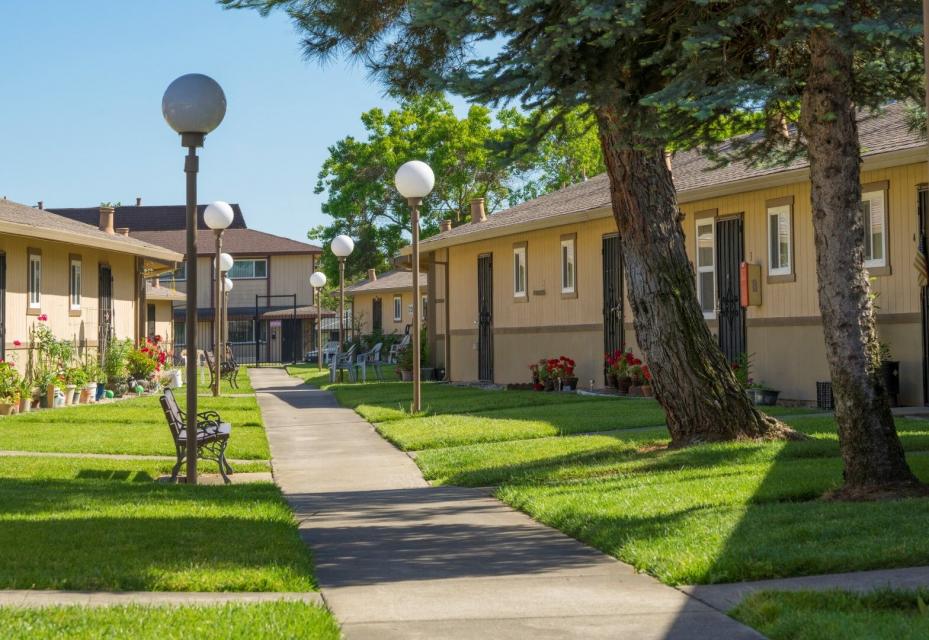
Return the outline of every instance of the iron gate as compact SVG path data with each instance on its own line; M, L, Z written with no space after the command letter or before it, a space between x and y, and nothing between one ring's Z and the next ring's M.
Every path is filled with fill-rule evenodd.
M605 353L610 353L623 348L624 342L623 311L623 267L621 245L618 234L613 234L602 237L603 306L604 348ZM606 367L603 374L606 375Z
M113 319L112 288L113 280L111 268L107 265L101 264L99 268L98 283L99 301L98 324L98 351L101 363L105 357L113 332Z
M494 378L493 339L493 289L492 254L478 256L478 308L479 312L478 323L478 375L480 380L492 382Z
M300 362L304 359L303 321L297 318L296 294L264 295L258 294L256 298L254 310L250 312L247 308L231 309L227 321L227 343L238 363L259 366L275 366ZM281 304L274 304L280 300Z
M924 404L929 405L929 287L923 286L921 290L921 307L922 341L923 399ZM929 187L924 185L918 189L918 248L922 250L925 256L927 249L927 241L929 237L927 230L929 226Z
M740 295L739 270L744 257L743 222L741 216L718 219L716 226L716 241L719 340L720 348L729 362L737 362L741 354L746 352L745 319L745 309L741 306Z

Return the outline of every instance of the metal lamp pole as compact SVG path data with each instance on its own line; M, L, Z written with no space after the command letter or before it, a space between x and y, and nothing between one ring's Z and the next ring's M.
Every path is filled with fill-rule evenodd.
M186 483L197 484L197 368L198 362L196 345L197 313L197 211L197 185L198 159L196 149L203 146L205 136L220 124L225 114L226 100L221 88L213 79L201 74L188 74L175 79L165 91L162 101L163 116L171 128L181 135L181 143L188 151L185 161L186 185L186 260L187 269L186 338L188 355L186 370L187 380L186 431L188 435L186 446Z
M230 256L222 253L222 233L232 222L234 215L232 208L229 204L221 201L216 201L208 205L204 212L204 221L207 226L214 231L216 238L214 269L214 313L213 324L214 376L213 393L214 397L219 397L221 388L222 355L221 350L221 333L219 312L223 301L223 272L225 268L224 259L231 260Z
M327 279L324 273L317 271L312 274L310 278L310 283L314 290L314 302L316 306L317 318L316 317L317 340L316 348L317 352L317 363L318 369L323 369L322 338L322 330L321 323L322 319L321 310L321 289L326 283Z
M339 309L339 349L340 353L344 347L344 283L345 261L347 257L351 254L354 248L354 242L348 235L338 235L332 241L330 247L334 255L339 259L339 292L340 296Z
M413 295L413 334L412 338L413 356L413 395L411 413L418 413L421 409L421 300L419 278L419 208L424 197L432 191L435 179L433 171L426 163L416 160L405 162L395 173L395 185L399 193L406 198L411 210L411 232Z

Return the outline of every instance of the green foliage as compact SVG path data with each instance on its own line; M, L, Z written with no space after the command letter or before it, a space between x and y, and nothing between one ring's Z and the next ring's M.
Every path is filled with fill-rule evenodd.
M21 376L13 364L8 362L0 362L0 402L8 403L12 403L18 400L20 391Z
M132 341L129 338L124 340L113 340L109 343L105 352L103 364L103 370L106 376L108 384L113 385L119 384L125 382L129 375L128 360L128 355L134 348Z

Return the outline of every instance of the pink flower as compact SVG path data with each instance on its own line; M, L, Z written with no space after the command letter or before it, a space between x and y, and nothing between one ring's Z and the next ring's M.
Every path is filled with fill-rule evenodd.
M46 314L40 314L37 319L40 321L44 322L48 320L48 318Z
M13 343L14 346L17 347L21 346L22 344L23 343L19 340L14 340Z

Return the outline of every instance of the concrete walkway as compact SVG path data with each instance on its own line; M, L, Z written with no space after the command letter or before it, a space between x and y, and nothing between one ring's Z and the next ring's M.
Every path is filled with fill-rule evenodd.
M315 592L119 592L89 591L35 590L0 590L0 607L7 606L30 608L54 606L112 606L133 604L148 605L212 605L230 603L249 603L282 601L307 603L324 607L322 596Z
M705 604L513 510L478 489L429 487L410 458L387 443L353 411L339 407L330 393L309 389L280 369L250 369L272 450L274 475L299 520L301 535L313 551L317 576L326 603L342 625L347 639L488 638L633 638L641 640L723 638L735 640L763 637Z
M721 611L728 611L737 605L747 596L756 591L769 590L784 591L840 589L857 592L866 592L884 588L907 590L929 587L929 566L896 569L864 571L737 583L685 586L681 590Z

